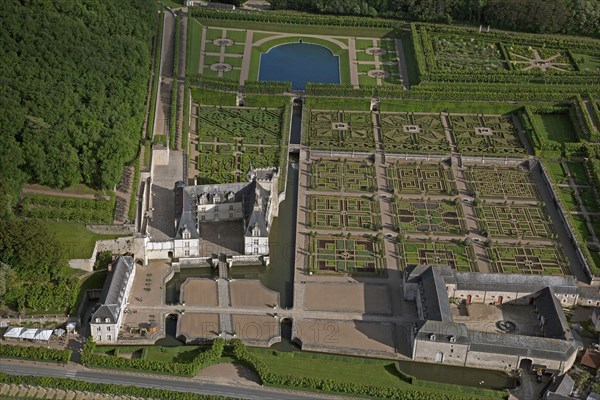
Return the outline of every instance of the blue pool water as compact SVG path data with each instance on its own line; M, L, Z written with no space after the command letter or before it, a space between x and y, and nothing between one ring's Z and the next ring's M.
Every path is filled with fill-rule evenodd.
M258 81L291 81L294 90L304 89L307 82L322 83L340 83L339 64L339 57L335 55L328 49L319 45L304 43L290 43L273 47L267 52L261 54L259 76Z

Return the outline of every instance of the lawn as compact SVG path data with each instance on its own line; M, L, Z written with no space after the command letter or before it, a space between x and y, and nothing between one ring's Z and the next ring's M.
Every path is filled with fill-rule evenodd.
M250 352L266 364L269 369L279 374L318 379L332 379L338 382L343 382L393 388L403 388L407 390L416 390L421 391L421 398L425 399L428 393L458 394L481 399L498 399L503 398L503 393L501 392L463 386L442 384L436 384L436 388L430 388L422 386L414 386L401 378L394 362L390 360L370 359L355 357L308 353L304 352L284 353L279 353L266 349L257 349L251 348Z
M585 165L584 163L567 162L568 167L572 177L577 185L590 185Z
M189 19L190 22L188 26L188 49L186 57L187 63L187 73L198 73L200 69L199 60L200 62L200 55L202 36L202 26L199 22L194 19Z
M59 242L63 244L65 251L64 257L70 259L90 258L97 240L106 239L115 239L120 235L102 235L96 234L90 231L82 224L62 222L39 221L37 222L43 224L50 234L55 236Z
M534 118L538 121L538 126L544 127L544 131L539 133L549 140L560 143L576 142L578 141L576 133L568 113L554 113L552 114L534 114Z
M545 162L545 166L549 176L552 181L559 184L568 183L568 178L560 162Z

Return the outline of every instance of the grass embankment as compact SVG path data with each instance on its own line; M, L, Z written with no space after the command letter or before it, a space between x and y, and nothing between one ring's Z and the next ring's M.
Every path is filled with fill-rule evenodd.
M575 130L568 114L569 113L555 113L553 114L534 114L534 117L537 121L539 126L543 128L543 132L539 132L544 135L546 139L552 141L560 143L577 142L578 140Z
M186 64L186 69L187 73L200 73L200 67L199 63L200 59L200 54L202 42L202 26L196 19L190 18L192 19L188 19L187 45Z
M81 259L90 258L97 240L107 239L108 240L120 237L120 235L102 235L94 233L89 230L82 224L63 222L39 221L37 222L43 224L49 233L55 236L57 240L63 244L65 251L64 257L67 259Z
M453 395L457 397L484 399L502 399L506 396L503 392L478 388L417 380L399 371L395 363L390 360L375 359L304 352L282 353L266 349L248 348L249 352L265 364L269 370L279 375L289 375L298 378L333 380L344 384L365 385L393 389L404 389L409 392L417 390L423 394L428 393L432 395Z

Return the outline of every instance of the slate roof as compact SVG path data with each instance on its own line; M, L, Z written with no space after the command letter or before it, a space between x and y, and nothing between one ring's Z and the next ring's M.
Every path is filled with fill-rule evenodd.
M190 234L190 238L195 239L199 237L190 194L187 190L183 181L179 181L175 184L174 195L174 202L175 218L177 222L175 238L180 239L182 238L182 233L186 227Z
M546 322L543 327L543 332L545 337L559 339L566 339L571 340L570 328L567 321L559 301L554 293L553 288L547 287L538 292L534 299L534 305L541 316L544 316Z
M105 282L99 301L100 307L92 314L92 321L99 317L102 323L116 323L120 310L120 308L124 301L123 297L123 290L127 284L129 277L133 271L134 265L134 261L132 257L126 256L119 256L112 262L112 269L109 273ZM105 322L107 318L110 322Z
M570 396L573 390L575 383L568 373L555 378L554 382L549 387L546 395L546 399L572 399Z
M468 272L456 272L454 276L456 280L457 289L462 290L490 290L495 291L526 292L532 293L540 290L546 287L553 287L557 293L572 294L576 294L578 290L576 277L570 276L556 276L534 275L510 274L478 273Z
M264 237L268 236L268 233L265 214L263 210L255 208L251 214L246 226L245 232L245 236L253 236L253 231L256 226L259 231L259 237Z
M423 292L421 295L427 314L426 319L429 319L437 321L450 322L452 321L452 315L446 290L444 281L437 267L430 267L422 274L421 279Z
M271 182L277 170L269 167L262 169L251 169L248 175L251 181L247 182L188 186L181 180L176 183L174 189L175 194L174 199L176 232L175 239L181 239L185 227L190 233L190 238L195 239L200 237L198 230L197 213L196 208L201 198L206 199L206 204L214 204L214 196L221 196L221 203L235 202L243 204L244 235L252 236L253 227L258 227L262 238L269 235L266 214L271 196L270 191L256 182Z

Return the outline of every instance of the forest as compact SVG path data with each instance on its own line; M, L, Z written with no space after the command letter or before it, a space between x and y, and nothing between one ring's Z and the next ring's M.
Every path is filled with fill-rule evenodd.
M150 69L152 40L157 20L157 5L154 1L81 0L4 0L0 5L2 56L0 60L0 93L0 128L0 216L9 213L24 182L31 182L61 188L80 183L96 188L112 188L119 180L125 163L133 159L138 150Z
M150 71L152 40L157 24L157 2L145 0L118 1L114 0L5 0L0 3L1 39L3 55L0 59L0 207L0 306L8 305L17 309L63 312L75 303L79 281L63 256L62 244L34 219L21 219L11 215L24 183L29 182L61 188L81 183L97 189L112 189L119 180L125 164L136 157L140 141Z
M379 16L419 21L448 23L457 22L490 25L494 28L539 33L559 33L598 36L600 32L600 1L596 0L269 0L274 9L284 9L331 14Z

